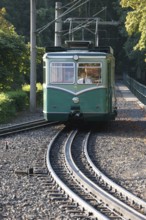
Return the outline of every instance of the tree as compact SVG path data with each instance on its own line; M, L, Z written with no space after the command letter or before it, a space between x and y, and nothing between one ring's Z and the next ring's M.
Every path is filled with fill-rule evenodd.
M30 1L22 0L21 1L21 2L18 0L13 1L9 0L1 0L0 3L0 8L4 8L6 9L6 13L4 15L5 19L11 23L15 27L15 31L20 35L25 36L25 41L28 42L30 37L29 38L30 34Z
M21 70L23 74L24 82L24 83L29 84L30 82L30 44L29 42L26 46L27 49L22 58L22 61L21 65L22 69ZM42 83L43 81L43 60L42 58L45 52L45 48L41 47L37 47L36 49L37 51L36 61L37 65L37 82L38 82Z
M146 44L145 47L139 47L139 42L141 37L141 33L139 30L139 26L141 21L140 19L144 14L142 16L142 11L139 11L143 4L143 9L145 6L144 1L134 0L129 0L123 1L125 0L119 0L120 3L119 6L117 2L116 7L116 8L120 21L119 31L122 37L123 41L124 54L121 58L123 65L124 72L128 74L133 78L144 84L146 83L146 76L145 74L146 62L144 62L145 58L145 54ZM136 11L137 11L139 15L136 15ZM138 6L140 7L138 10Z
M110 21L115 20L119 20L115 9L113 3L117 3L117 0L94 0L86 2L83 6L82 3L86 1L63 0L65 1L61 1L63 6L62 11L65 12L75 6L76 9L71 11L64 16L62 20L64 21L67 18L72 17L94 17L92 16L99 17L103 21L107 20ZM17 33L17 34L21 35L25 37L25 43L29 43L30 39L30 25L29 27L30 21L30 1L22 0L21 1L17 0L14 1L10 0L0 0L0 8L5 7L7 12L4 17L13 24ZM115 52L115 55L119 54L119 50L121 52L122 43L121 39L119 45L119 34L117 30L117 27L113 26L103 25L99 25L99 43L101 46L106 45L112 46ZM50 1L46 0L40 1L41 0L36 0L37 16L37 30L43 27L47 24L53 21L55 17L55 0ZM37 32L37 46L42 47L48 47L54 45L54 23L53 23L41 33ZM69 24L63 23L62 43L70 38L67 33L69 30ZM95 26L92 25L90 33L86 28L85 33L85 40L90 40L94 41L94 36ZM82 31L80 30L75 33L75 39L81 39ZM77 5L82 5L76 8Z
M6 13L5 9L1 9L0 12L0 90L6 90L12 88L17 88L19 84L20 87L23 81L22 70L22 61L25 51L26 53L26 48L23 37L18 35L17 34L14 29L14 26L4 18L5 13Z
M127 31L130 36L135 35L133 34L137 33L139 37L139 39L134 48L134 49L138 49L141 50L146 49L146 26L145 28L146 20L146 1L144 0L121 0L121 2L120 3L123 8L125 7L130 9L131 10L127 13L125 25Z

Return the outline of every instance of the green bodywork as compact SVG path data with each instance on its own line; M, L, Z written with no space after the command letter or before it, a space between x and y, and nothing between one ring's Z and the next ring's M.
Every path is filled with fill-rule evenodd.
M102 120L108 120L113 119L115 115L112 111L112 106L110 94L113 92L108 90L110 89L104 88L99 88L94 90L88 91L88 90L83 92L83 93L76 95L70 93L62 90L52 88L46 89L48 88L44 89L44 113L45 119L50 120L48 121L57 120L62 121L66 121L71 117L72 113L73 109L74 110L80 113L82 118L87 121ZM79 99L79 103L73 103L72 99L74 98L72 97L78 97Z
M73 55L68 56L69 58L64 57L63 53L59 52L54 54L53 53L49 54L49 53L44 56L45 67L44 72L45 76L44 85L43 104L44 102L43 110L45 119L51 121L65 121L72 120L76 119L76 120L80 119L81 120L94 122L98 121L109 120L114 119L116 115L115 106L116 108L116 103L114 81L114 59L112 55L106 55L102 53L94 53L94 55L86 54L89 56L81 58L84 55L77 53L80 57L78 61L73 61ZM102 85L81 85L77 84L77 80L76 78L74 84L60 84L52 85L49 80L49 67L50 63L56 59L63 62L63 61L67 62L68 60L76 63L80 61L81 62L87 62L87 60L91 62L97 62L97 60L102 63ZM78 102L76 104L72 99L78 99Z

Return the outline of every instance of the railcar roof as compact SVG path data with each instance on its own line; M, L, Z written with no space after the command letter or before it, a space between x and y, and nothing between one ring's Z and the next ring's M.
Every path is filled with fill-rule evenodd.
M64 56L72 56L76 55L81 56L103 56L101 57L113 56L112 54L103 52L97 52L97 51L95 52L91 51L93 52L86 50L69 50L67 51L52 52L48 52L44 54L44 58L50 57L53 56L53 57L57 56L55 57L59 56L63 57Z

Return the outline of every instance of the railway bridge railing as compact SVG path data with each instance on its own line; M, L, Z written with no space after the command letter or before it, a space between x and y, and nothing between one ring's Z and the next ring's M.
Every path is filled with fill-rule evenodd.
M124 74L124 82L126 85L135 96L145 105L146 105L146 86L140 83L132 78L126 74Z

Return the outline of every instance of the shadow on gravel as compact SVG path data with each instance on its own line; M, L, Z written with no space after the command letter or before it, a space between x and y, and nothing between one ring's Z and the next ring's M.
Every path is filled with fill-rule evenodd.
M78 129L84 131L88 131L90 130L94 132L98 132L111 133L114 135L133 137L133 136L137 137L141 137L145 136L146 130L146 121L133 121L129 119L130 120L120 120L104 122L88 123L83 122L81 123L70 123L66 124L67 127L71 129Z
M110 122L95 122L97 123L93 122L83 122L79 123L68 123L65 125L69 128L74 129L80 129L78 130L85 131L94 130L98 132L102 131L102 132L107 130L108 127Z
M117 121L119 120L116 121L112 121L112 122L108 124L107 132L113 133L113 135L119 133L117 134L122 135L123 133L124 137L126 134L129 138L131 136L140 137L145 136L146 128L146 121L135 121L125 120L119 121L121 120Z

